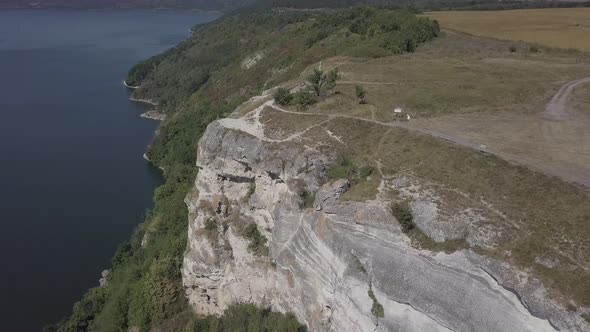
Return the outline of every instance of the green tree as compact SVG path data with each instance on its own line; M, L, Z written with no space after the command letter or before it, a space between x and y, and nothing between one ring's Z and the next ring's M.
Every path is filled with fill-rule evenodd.
M314 69L313 73L308 76L307 80L309 83L312 90L315 94L316 96L320 96L322 88L326 81L326 76L324 72L318 69Z
M336 85L337 80L341 77L340 76L338 68L334 68L334 69L328 72L327 77L326 89L329 90L333 89Z
M319 69L314 69L314 72L307 77L307 80L311 89L316 96L321 96L324 90L331 90L336 86L336 82L340 77L339 73L338 68L335 68L326 74L326 73Z
M280 86L274 95L274 99L277 104L284 106L290 105L293 100L293 96L288 89L281 87Z

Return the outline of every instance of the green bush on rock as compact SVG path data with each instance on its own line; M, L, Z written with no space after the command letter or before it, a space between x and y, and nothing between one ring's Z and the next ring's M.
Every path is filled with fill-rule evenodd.
M244 234L247 239L250 240L250 244L248 245L248 249L253 253L260 256L264 256L268 255L268 247L266 247L267 239L264 235L261 234L256 224L250 224L245 228L245 232Z

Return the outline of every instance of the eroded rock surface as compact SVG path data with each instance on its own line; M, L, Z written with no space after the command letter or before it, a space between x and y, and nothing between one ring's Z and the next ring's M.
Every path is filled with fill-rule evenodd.
M326 184L324 174L329 158L311 146L294 140L263 140L234 126L225 127L222 120L211 124L199 144L197 165L199 169L194 191L187 196L186 202L189 209L189 240L182 273L188 300L198 313L219 314L231 303L242 301L271 307L275 310L292 312L313 331L523 331L586 330L589 324L546 298L544 288L539 282L523 273L518 273L505 264L482 257L468 250L448 254L425 251L414 248L389 210L389 203L380 198L366 202L341 202L337 199L350 185L344 180ZM253 251L243 231L248 224L255 224L267 241L268 251ZM434 225L437 210L432 208L433 200L411 206L417 215L423 210L422 223ZM371 310L374 304L368 289L384 309L384 317L376 317ZM465 210L465 226L477 222L476 211ZM445 240L449 235L432 225L432 234L436 240ZM460 236L470 232L470 227L455 230Z

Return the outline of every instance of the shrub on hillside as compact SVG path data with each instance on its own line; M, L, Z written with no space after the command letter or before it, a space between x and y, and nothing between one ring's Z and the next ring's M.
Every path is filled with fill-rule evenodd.
M265 236L260 233L256 224L249 224L245 229L245 237L250 241L250 245L249 243L248 248L253 254L261 256L268 255L268 247L266 247L267 240Z
M250 183L250 184L248 188L247 196L248 198L252 196L256 191L256 184L257 183L254 182Z
M348 179L352 185L353 185L366 180L374 171L372 167L355 162L349 155L343 154L337 157L335 162L329 166L327 173L328 178L332 180L341 179Z
M300 110L304 110L308 108L308 107L313 105L318 102L317 101L316 97L311 93L308 91L299 91L293 95L293 102L297 107Z
M384 316L384 307L379 303L372 290L372 289L371 285L368 292L369 297L372 299L373 303L371 310L372 314L376 317L379 318L383 318Z
M366 100L365 99L366 95L366 91L365 90L362 86L358 85L356 85L355 88L355 93L357 98L359 102L359 104L366 104Z
M309 208L313 207L314 201L315 203L315 194L310 192L307 190L302 190L299 194L301 200L298 206L302 209Z
M291 104L293 100L293 95L288 89L280 87L281 88L278 88L274 95L274 99L276 103L282 106L286 106Z
M306 48L310 48L315 44L320 41L326 38L330 35L330 34L329 30L321 29L306 39L305 44Z
M401 228L404 233L407 233L416 227L413 221L413 217L409 205L408 201L404 201L402 202L395 203L392 205L391 212L396 218L400 224Z

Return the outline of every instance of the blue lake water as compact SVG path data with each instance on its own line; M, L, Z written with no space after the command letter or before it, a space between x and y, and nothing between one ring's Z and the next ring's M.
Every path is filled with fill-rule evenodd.
M2 331L40 331L43 325L59 320L70 312L72 304L90 287L97 286L100 272L107 267L118 244L129 237L134 227L141 221L146 209L151 207L153 189L162 182L159 172L142 159L142 155L157 126L156 122L138 117L146 107L129 101L128 92L122 84L126 72L137 61L161 52L187 37L192 25L214 19L214 15L171 11L86 11L45 10L41 11L0 11L0 326Z

